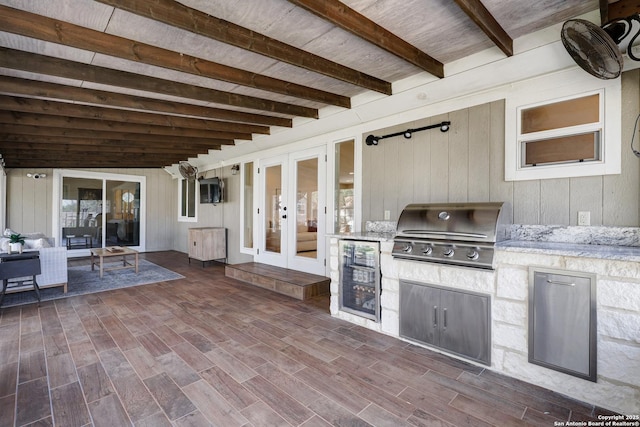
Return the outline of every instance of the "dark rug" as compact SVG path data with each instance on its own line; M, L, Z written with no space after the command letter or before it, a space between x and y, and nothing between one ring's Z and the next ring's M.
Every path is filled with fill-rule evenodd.
M49 288L40 290L41 301L46 301L75 296L135 286L184 278L184 276L145 260L141 259L139 263L139 271L137 275L134 269L126 269L110 271L105 271L102 280L99 276L99 270L97 266L95 271L91 271L91 265L68 267L68 291L65 295L63 287ZM38 302L34 291L25 291L5 295L1 307L3 308ZM121 262L105 264L105 268L121 265Z

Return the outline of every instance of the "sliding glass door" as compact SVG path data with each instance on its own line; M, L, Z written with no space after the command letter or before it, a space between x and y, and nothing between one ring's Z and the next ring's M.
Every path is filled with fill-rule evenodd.
M54 172L54 178L59 185L54 185L54 189L58 190L59 195L53 194L59 216L54 219L54 228L57 232L57 241L71 251L70 256L87 255L91 248L113 246L129 246L144 251L144 209L143 196L145 185L145 177L88 172L59 170Z

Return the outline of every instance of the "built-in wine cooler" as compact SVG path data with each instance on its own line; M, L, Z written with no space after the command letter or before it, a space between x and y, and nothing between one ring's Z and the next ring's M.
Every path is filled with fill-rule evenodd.
M340 309L378 322L380 318L380 282L379 243L369 241L341 240L339 245L340 251Z

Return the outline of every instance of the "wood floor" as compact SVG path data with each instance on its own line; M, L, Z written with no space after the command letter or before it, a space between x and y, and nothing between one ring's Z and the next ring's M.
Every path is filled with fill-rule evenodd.
M330 317L327 296L300 301L224 277L224 267L218 263L204 268L198 263L188 264L187 256L176 252L146 253L142 257L185 275L185 279L65 299L36 306L0 309L0 426L187 426L441 426L511 426L526 425L553 426L555 421L589 421L603 411L543 389L523 383Z

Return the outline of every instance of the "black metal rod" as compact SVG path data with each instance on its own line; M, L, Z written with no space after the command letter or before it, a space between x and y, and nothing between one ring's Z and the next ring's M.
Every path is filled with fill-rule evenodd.
M435 128L440 128L442 132L448 132L451 122L449 121L443 121L443 122L418 128L412 129L408 129L404 131L389 134L381 136L368 135L365 141L367 145L378 145L378 140L403 135L407 138L411 138L412 133Z

